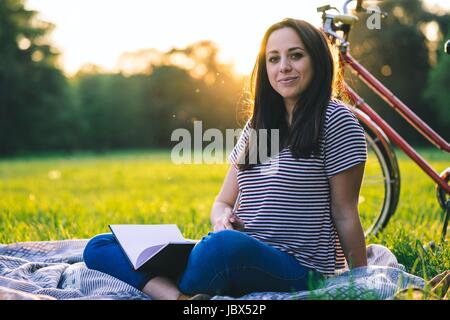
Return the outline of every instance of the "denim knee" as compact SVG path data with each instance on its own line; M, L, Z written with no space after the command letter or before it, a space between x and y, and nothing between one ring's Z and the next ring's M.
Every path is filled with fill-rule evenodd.
M217 232L211 232L200 241L194 248L189 257L188 263L185 272L181 278L179 284L180 289L186 293L199 293L197 292L209 293L208 289L212 279L213 279L219 274L230 268L230 266L236 263L242 263L248 253L248 248L245 244L247 235L235 230L224 230Z
M97 235L91 239L90 239L85 248L83 252L83 258L85 263L88 268L92 268L96 266L103 261L97 260L102 256L98 254L99 250L102 250L104 247L116 242L114 235L109 233L104 233L106 234L101 234Z
M246 235L241 232L233 230L223 230L218 232L210 233L205 237L202 240L196 247L192 258L197 259L201 262L210 264L216 262L220 264L243 258L247 252L245 244L245 239Z
M115 238L112 234L100 234L91 239L86 246L83 255L86 266L90 269L93 269L110 275L123 281L140 290L141 290L148 281L156 275L152 272L136 271L132 266Z

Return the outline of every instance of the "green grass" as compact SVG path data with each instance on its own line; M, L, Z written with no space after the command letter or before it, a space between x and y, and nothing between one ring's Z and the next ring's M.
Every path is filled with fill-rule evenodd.
M446 242L441 242L440 238L443 225L443 211L438 204L436 196L435 183L411 160L401 151L396 151L400 167L401 183L401 193L398 208L387 226L378 237L368 237L368 243L380 243L391 249L398 259L400 263L404 264L409 272L427 279L450 268L450 249L448 244L449 232L447 231ZM450 155L436 149L418 149L419 154L439 173L450 166ZM431 250L428 245L432 240L435 244L435 249Z
M176 223L187 238L200 238L210 230L209 210L219 190L227 169L227 165L173 165L170 161L170 153L166 151L134 152L117 152L100 155L86 153L69 156L60 155L32 156L0 160L0 243L81 238L89 238L98 233L109 232L107 224L120 223ZM428 279L441 272L450 268L450 250L447 243L440 243L442 223L441 209L436 202L434 184L414 163L398 152L402 181L402 191L398 208L384 232L376 237L369 237L366 243L380 243L390 248L409 272ZM439 173L450 165L450 159L446 154L422 149L422 154ZM436 250L423 250L430 240L436 243Z

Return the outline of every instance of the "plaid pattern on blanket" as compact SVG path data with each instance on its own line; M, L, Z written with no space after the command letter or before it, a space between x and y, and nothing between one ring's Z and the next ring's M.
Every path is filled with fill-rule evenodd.
M88 269L83 262L82 253L88 239L70 240L16 243L5 245L0 245L0 297L20 299L79 299L148 300L148 296L131 286L113 277L95 270ZM425 284L423 279L407 273L404 268L387 248L379 245L370 245L367 249L369 266L342 272L333 277L328 278L320 288L312 291L304 291L292 293L284 292L256 292L237 298L241 300L251 299L256 300L320 299L391 299L397 291L411 286L423 288ZM213 300L230 300L235 298L224 296L214 296Z

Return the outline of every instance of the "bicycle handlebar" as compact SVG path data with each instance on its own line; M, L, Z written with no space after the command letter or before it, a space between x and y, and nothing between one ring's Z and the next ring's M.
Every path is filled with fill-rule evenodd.
M343 14L336 8L329 5L322 6L317 8L317 12L322 12L322 16L323 26L322 28L325 33L332 37L332 42L339 40L341 44L341 49L345 51L348 46L347 36L351 26L358 21L357 17L347 13L347 8L348 4L355 0L346 0L343 8L344 14ZM336 31L344 31L344 37L341 37ZM330 10L336 10L339 14L332 14L328 12ZM362 4L362 0L358 0L358 4L360 1Z
M322 6L317 8L317 12L322 12L323 27L323 31L330 36L333 43L337 40L339 40L341 50L345 52L349 44L347 40L350 31L352 26L359 20L357 16L348 13L348 6L352 1L357 1L356 12L365 12L365 10L362 5L363 5L363 0L346 0L343 6L342 11L343 13L338 9L329 5ZM335 10L339 13L334 14L327 12L331 10ZM343 37L337 33L339 31L343 31Z

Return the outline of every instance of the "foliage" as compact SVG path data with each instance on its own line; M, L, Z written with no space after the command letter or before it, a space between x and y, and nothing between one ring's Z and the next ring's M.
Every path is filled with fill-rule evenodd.
M429 100L429 105L431 110L436 113L441 122L446 128L450 128L450 108L448 107L450 102L450 90L448 90L450 83L450 55L446 55L441 52L439 61L429 74L427 90L424 93L424 97ZM446 40L450 38L450 32L449 35L445 38L440 47L442 48Z
M372 73L389 89L412 109L417 114L448 140L450 137L446 122L439 115L447 109L448 104L440 104L433 108L429 108L429 102L423 98L423 92L427 86L428 74L431 70L436 56L443 49L438 44L443 38L450 26L450 14L437 15L424 10L422 0L388 0L379 3L380 9L389 15L381 21L380 29L369 29L366 24L368 14L364 13L359 15L360 20L351 32L350 39L352 46L350 52L356 59ZM423 139L393 110L386 106L384 102L355 77L348 73L347 78L350 84L354 85L360 95L405 137L417 143L423 143ZM435 23L436 27L437 40L431 40L425 35L430 23ZM445 61L435 67L436 72L442 74L450 72ZM437 86L433 95L436 99L443 100L448 90L437 91ZM443 81L440 88L448 88L447 84Z
M64 133L69 124L72 110L66 99L67 92L66 79L56 65L56 59L58 55L55 50L49 43L47 35L52 29L53 25L36 19L37 12L25 10L22 1L16 0L5 0L0 2L0 147L0 154L17 152L23 150L54 149L69 145L71 139Z
M209 65L203 68L204 61L193 61L193 68L188 69L172 64L151 65L149 74L139 73L127 76L123 74L102 74L89 70L79 72L71 82L75 93L81 129L80 142L82 148L100 150L119 148L169 147L171 133L178 128L186 128L192 132L194 120L202 121L203 128L217 128L222 130L237 127L236 116L237 104L242 86L242 82L233 77L227 67L222 66L216 61L208 60ZM161 61L171 61L171 55L184 55L178 50L165 53ZM213 44L198 43L199 48L212 50ZM190 56L197 45L193 44L186 49ZM199 70L206 70L204 74L199 74Z

